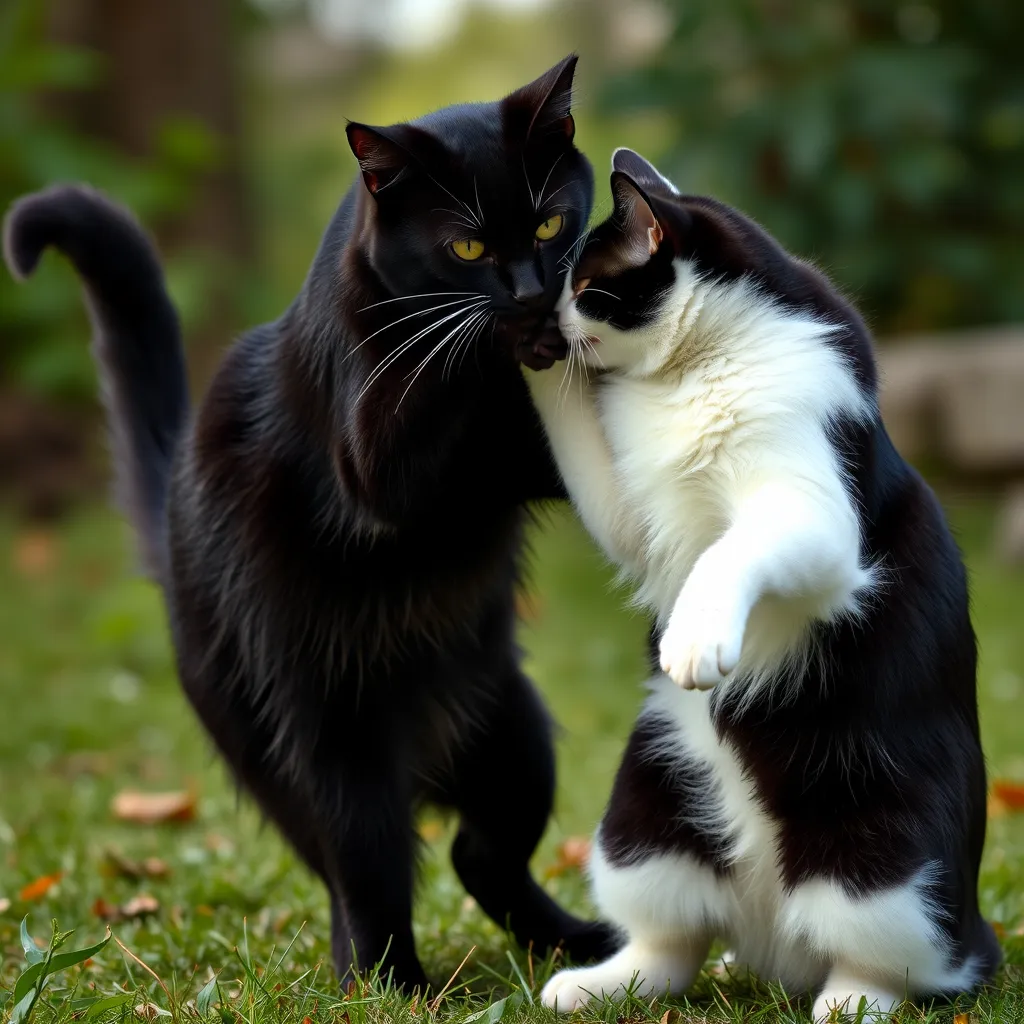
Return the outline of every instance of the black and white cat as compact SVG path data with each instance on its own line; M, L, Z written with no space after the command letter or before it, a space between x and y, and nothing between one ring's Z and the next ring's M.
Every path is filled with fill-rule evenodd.
M582 520L609 556L639 583L637 600L657 615L661 669L631 737L595 845L591 868L597 906L629 936L625 948L598 966L560 972L543 989L544 1003L568 1011L599 994L682 992L695 979L716 937L731 943L730 959L795 991L815 990L814 1018L866 1005L885 1013L906 997L960 992L990 977L1001 956L994 934L977 910L977 877L986 821L985 779L975 695L976 652L962 561L932 491L895 451L880 419L872 344L862 320L818 271L792 257L752 221L713 199L683 196L641 157L621 149L613 159L614 214L590 236L560 305L560 327L573 358L593 371L580 385L557 374L526 373L557 461Z

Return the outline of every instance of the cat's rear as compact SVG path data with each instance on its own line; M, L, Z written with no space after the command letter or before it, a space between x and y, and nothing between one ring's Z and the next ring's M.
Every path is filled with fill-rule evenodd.
M998 942L977 908L977 879L985 829L985 777L976 706L976 654L964 567L935 495L895 450L880 419L872 344L862 321L820 273L789 256L757 226L716 201L682 196L635 154L616 154L614 218L597 229L565 294L561 324L582 358L606 371L564 403L547 377L531 376L531 388L574 501L597 539L639 580L639 597L660 618L662 668L628 745L599 834L591 867L598 906L630 935L626 949L597 967L558 974L545 989L544 1001L566 1011L598 993L684 991L701 968L713 938L730 940L734 964L783 981L788 991L816 990L814 1017L824 1020L836 1006L854 1014L862 997L881 1014L905 997L955 994L989 978L1000 960Z

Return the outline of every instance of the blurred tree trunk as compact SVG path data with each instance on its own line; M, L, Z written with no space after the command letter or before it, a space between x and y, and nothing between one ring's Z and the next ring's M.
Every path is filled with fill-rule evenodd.
M217 140L218 156L214 168L200 173L185 209L155 227L161 247L168 252L186 248L214 256L209 298L202 321L189 332L190 367L195 384L205 383L225 344L241 327L236 299L241 272L253 256L253 232L244 178L238 70L240 20L235 0L50 0L50 31L55 41L90 48L102 56L105 66L102 84L87 92L60 98L61 112L81 130L116 146L129 155L142 159L154 155L162 129L169 119L188 119L203 125Z

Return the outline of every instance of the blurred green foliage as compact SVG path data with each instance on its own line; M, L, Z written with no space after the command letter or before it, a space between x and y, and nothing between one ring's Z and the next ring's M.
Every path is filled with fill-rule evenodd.
M144 164L130 160L96 139L77 132L48 110L53 98L65 90L85 90L96 84L104 72L101 60L92 52L53 45L45 40L45 0L8 0L0 6L0 211L20 195L60 181L85 181L118 197L148 224L187 205L194 176L216 160L216 147L205 127L187 119L176 119L161 126L154 156ZM82 307L75 279L45 259L33 287L19 287L5 271L0 274L0 382L44 397L76 401L94 401L95 376L85 339ZM189 284L188 262L171 262L168 271L188 311L204 300Z
M674 20L671 34L647 64L609 83L603 91L605 109L618 112L657 109L671 116L661 151L649 153L685 191L714 193L752 214L793 250L820 263L842 283L881 332L927 329L1024 319L1024 59L1024 5L1018 0L932 0L907 4L885 0L665 0Z

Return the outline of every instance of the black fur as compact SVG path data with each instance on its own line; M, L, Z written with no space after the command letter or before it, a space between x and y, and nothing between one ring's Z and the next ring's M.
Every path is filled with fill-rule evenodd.
M837 419L830 437L848 474L848 487L862 527L862 563L882 565L888 577L861 618L815 627L822 659L804 675L791 699L778 697L792 687L766 688L745 704L741 688L718 689L711 698L716 730L737 752L766 810L779 822L779 870L788 889L814 878L839 879L850 894L865 894L904 881L928 861L941 866L932 896L948 914L937 922L948 934L955 964L974 954L989 978L1002 957L994 933L978 911L977 882L986 824L986 783L976 703L976 643L970 619L966 571L939 504L930 488L896 451L879 416L867 425ZM632 267L622 260L637 222L621 207L591 234L573 278L591 281L576 301L584 315L627 329L643 323L674 281L673 259L691 260L710 279L734 280L746 274L780 302L842 327L828 338L844 357L869 402L877 407L877 375L871 339L861 318L818 270L792 257L755 223L713 198L677 195L643 159L619 153L615 172L650 205L664 236L651 261ZM717 826L706 832L678 823L699 793L708 791L705 766L663 757L667 723L645 712L630 739L602 826L602 841L613 863L632 864L655 852L684 851L723 873ZM657 670L657 634L652 637L652 666Z
M48 243L69 254L88 284L97 316L98 354L109 381L111 426L129 447L117 470L133 494L132 513L166 593L181 680L197 712L237 777L331 892L333 957L340 975L382 962L406 988L428 984L411 933L416 807L426 800L457 809L462 819L452 854L460 878L487 913L537 950L563 943L575 959L603 954L612 942L609 930L577 920L558 908L529 875L528 863L551 811L555 777L550 725L540 699L520 669L514 638L514 599L525 502L563 493L516 362L549 365L552 357L531 340L560 293L561 261L585 224L593 193L590 167L573 145L569 104L575 57L499 103L449 108L407 125L376 129L350 124L348 134L363 171L330 224L302 292L280 320L251 331L229 351L189 429L183 429L183 364L177 330L151 249L127 217L91 192L67 188L33 197L14 209L7 228L13 264L26 272ZM435 347L459 318L437 326L404 352L401 345L454 309L423 293L470 291L485 296L487 314L462 350ZM484 238L488 255L476 264L459 263L446 242L471 234ZM564 217L563 233L547 243L534 241L536 224L556 212ZM169 441L177 441L163 544Z

